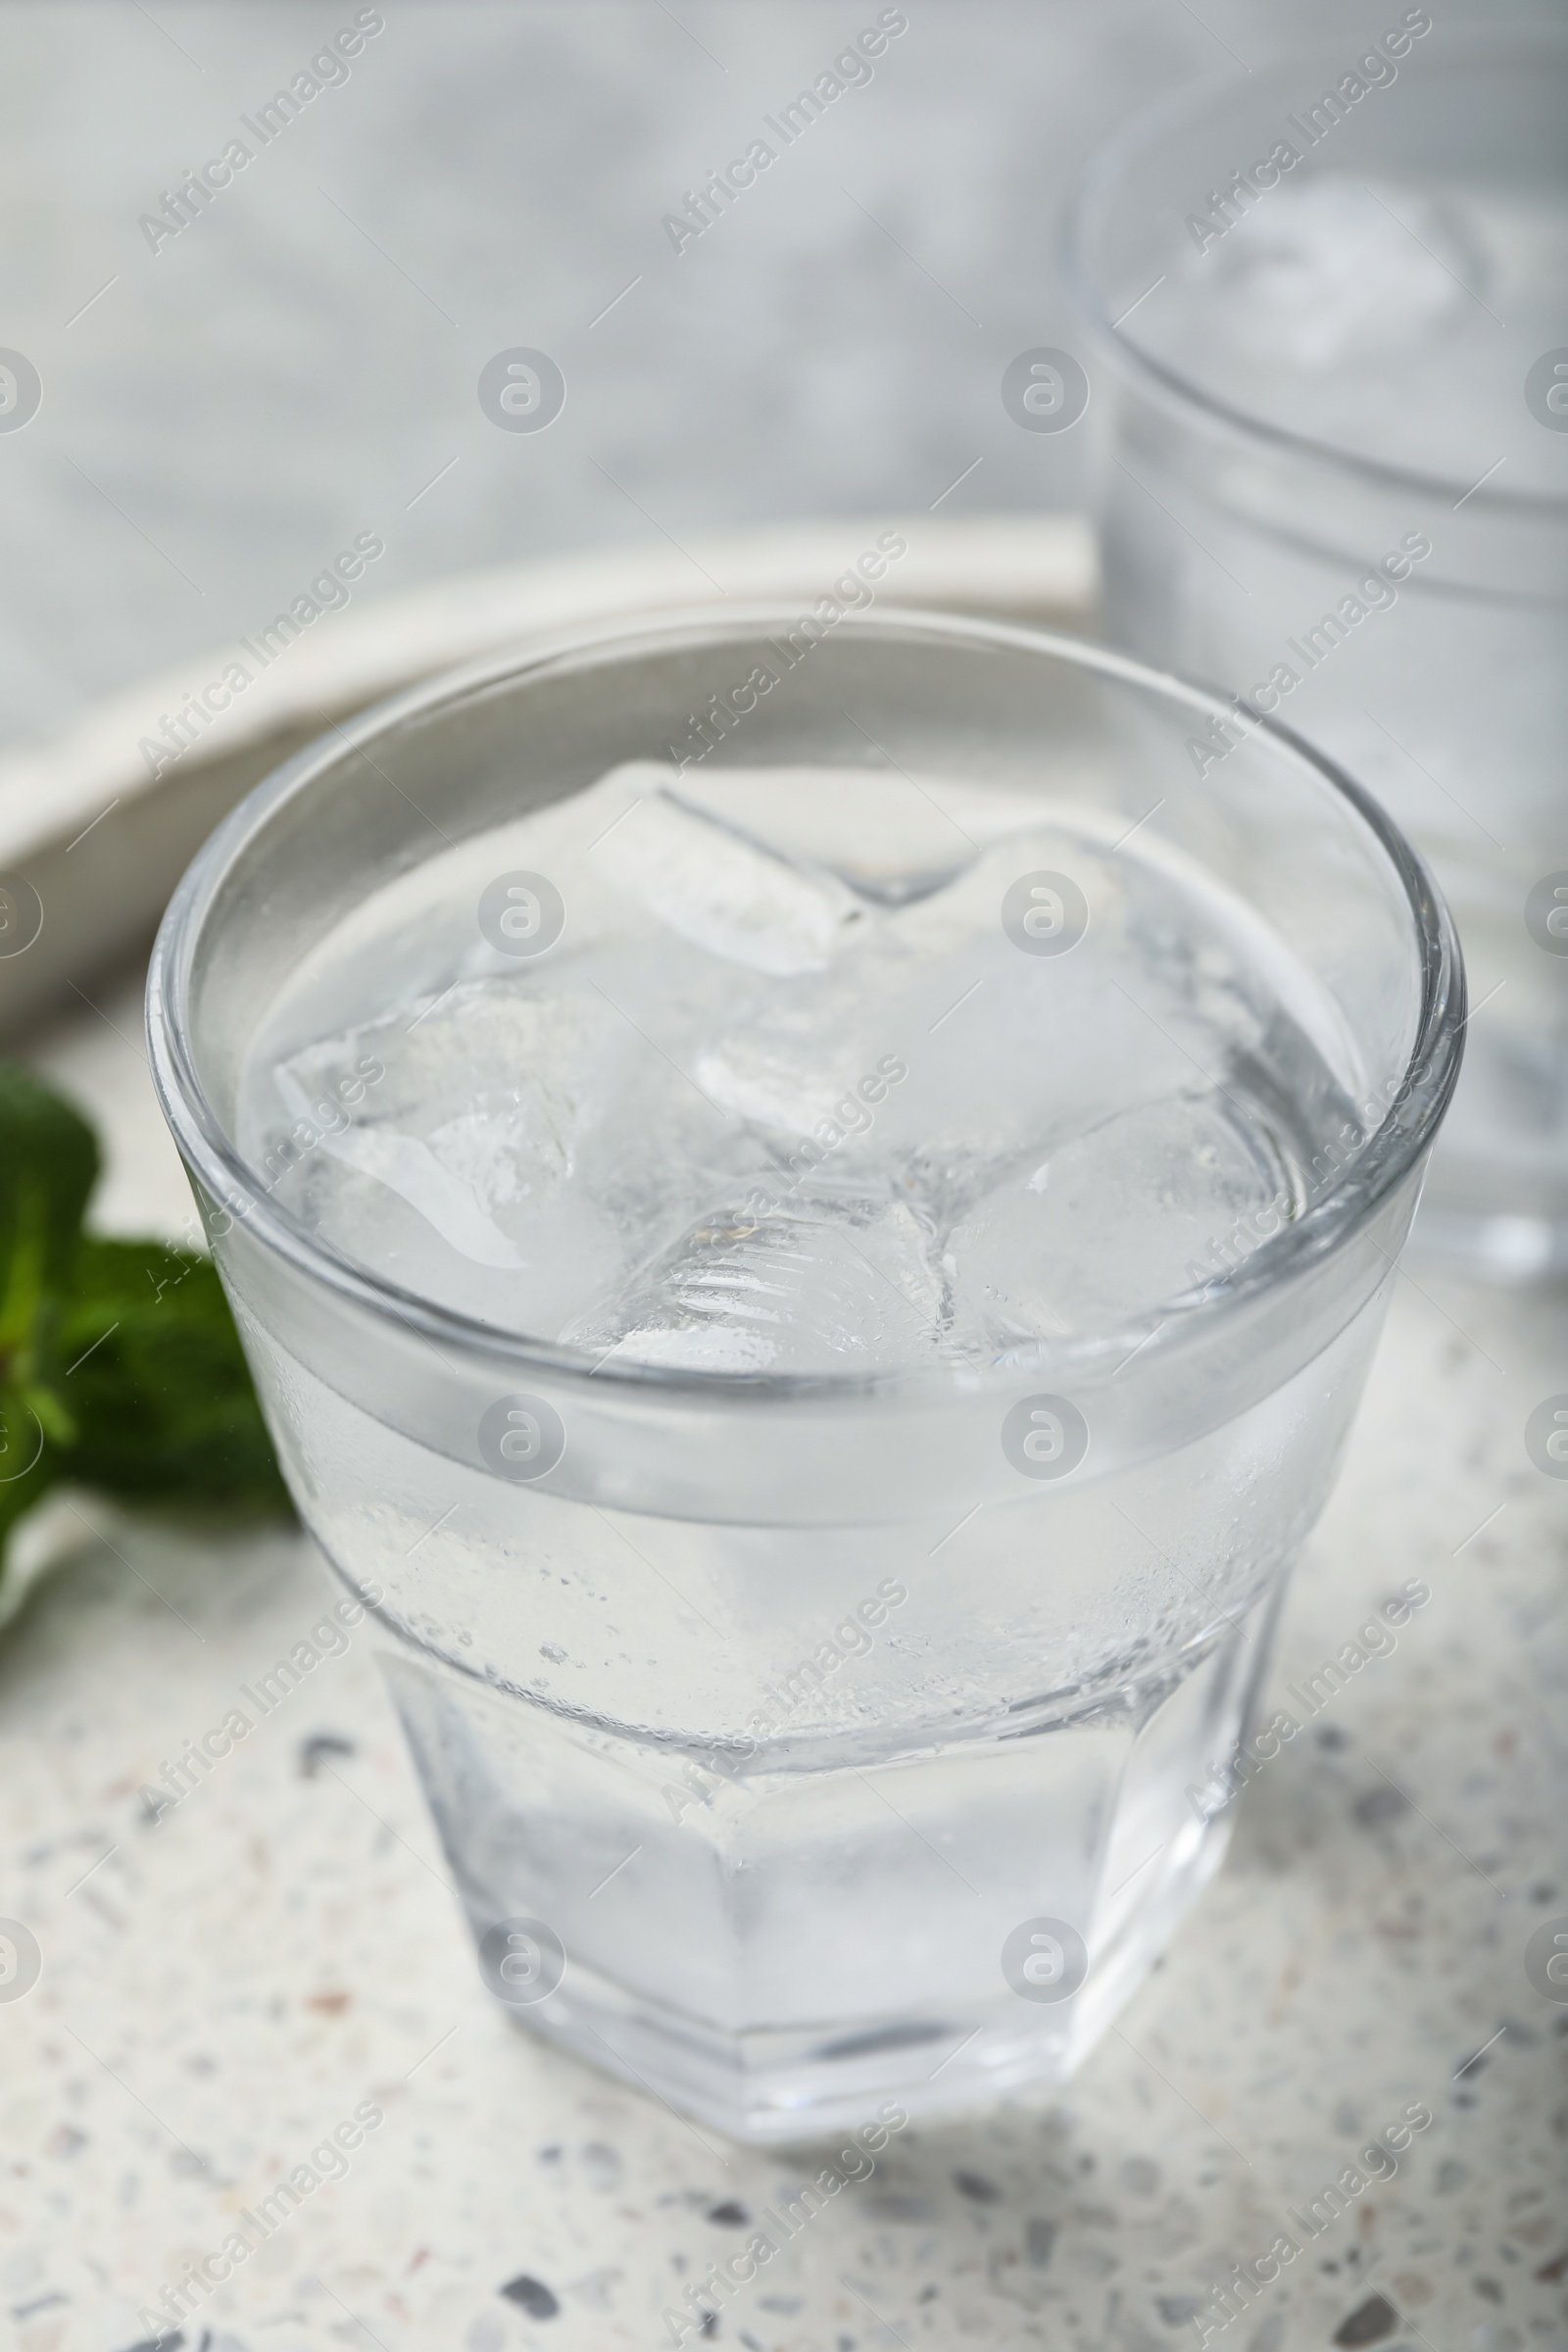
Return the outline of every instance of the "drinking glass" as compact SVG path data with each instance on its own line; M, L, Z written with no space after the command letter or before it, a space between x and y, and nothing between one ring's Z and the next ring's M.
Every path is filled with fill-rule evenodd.
M1560 300L1568 264L1568 47L1558 34L1474 33L1451 40L1415 7L1373 41L1351 39L1181 95L1128 124L1091 164L1074 215L1069 267L1100 358L1096 424L1107 634L1149 662L1224 684L1234 708L1194 759L1221 760L1260 711L1274 711L1330 751L1383 801L1433 864L1462 936L1475 1010L1462 1088L1435 1156L1416 1239L1503 1280L1568 1268L1568 811L1559 752L1568 723L1568 339Z
M1284 1576L1330 1485L1460 1052L1463 976L1444 905L1389 818L1332 762L1268 723L1200 778L1188 741L1226 712L1216 698L1074 639L919 614L855 614L811 635L793 616L732 610L520 651L389 702L287 763L213 835L169 906L149 977L149 1032L159 1097L185 1160L297 1506L335 1571L373 1604L391 1689L490 1987L520 2022L741 2138L775 2139L957 2104L1072 2071L1219 1863ZM805 770L832 770L836 803L980 783L1107 848L1072 930L1072 876L1020 873L985 911L985 989L906 1040L912 1078L997 1112L1076 1051L1115 1068L1116 988L1074 1041L1050 1019L1089 933L1156 953L1176 888L1223 893L1244 963L1280 975L1291 1003L1192 1084L1250 1089L1296 1147L1299 1184L1240 1231L1217 1204L1176 1294L990 1356L864 1371L721 1371L594 1352L452 1309L311 1231L236 1140L249 1054L270 1013L336 925L491 831L691 739L691 715L750 679L751 707L725 734L725 760L786 804ZM534 946L549 893L502 873L455 909L443 955L473 954L506 884L514 950ZM1179 985L1227 1031L1240 982L1215 930ZM1099 1236L1114 1266L1144 1244L1138 1207ZM653 1055L682 1050L643 1002L628 1009ZM927 874L883 885L888 905L938 887ZM448 968L437 956L413 982L434 1000ZM411 921L396 953L413 973L423 950Z

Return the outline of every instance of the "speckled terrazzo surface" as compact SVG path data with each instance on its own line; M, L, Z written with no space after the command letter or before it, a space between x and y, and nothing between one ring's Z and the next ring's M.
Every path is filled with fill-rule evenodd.
M12 0L0 28L0 340L36 361L44 406L0 451L10 559L0 583L0 734L41 734L100 693L259 625L361 527L385 535L377 593L488 562L838 511L1058 507L1081 490L1081 437L1019 434L997 397L1013 354L1073 332L1054 252L1076 164L1117 117L1175 80L1305 35L1290 0L927 5L897 57L732 223L677 259L660 239L662 209L877 12L801 1L387 6L387 37L200 230L152 255L136 216L355 9ZM1343 1484L1296 1583L1276 1680L1283 1692L1411 1577L1433 1597L1248 1790L1231 1858L1168 1958L1070 2090L950 2127L907 2130L723 2309L710 2341L754 2352L1142 2352L1198 2342L1216 2283L1266 2248L1408 2104L1435 2120L1215 2341L1234 2352L1377 2342L1398 2352L1563 2352L1568 2345L1568 2013L1526 1974L1531 1933L1568 1912L1567 1488L1537 1473L1521 1442L1531 1407L1568 1388L1565 1301L1490 1300L1421 1269L1399 1291ZM205 1787L152 1822L137 1791L320 1620L329 1590L303 1541L224 1548L106 1517L0 1639L0 1911L37 1937L39 1980L0 2008L0 2340L26 2352L124 2352L147 2335L137 2314L339 2130L358 2142L185 2329L185 2352L610 2352L669 2342L661 2314L820 2163L707 2145L662 2108L523 2038L488 2004L363 1630L268 1717ZM118 1151L99 1214L123 1230L180 1229L188 1201L145 1085L134 989L51 1043L44 1059L111 1123ZM562 421L542 440L495 432L473 396L484 360L516 342L558 349L572 389ZM1310 33L1358 43L1372 22L1353 0L1322 0Z
M1295 1583L1275 1681L1279 1703L1411 1578L1432 1595L1252 1781L1227 1866L1154 1976L1070 2088L940 2127L909 2127L726 2301L705 2340L763 2352L887 2352L891 2346L1148 2352L1207 2339L1244 2352L1378 2342L1407 2352L1561 2352L1568 2346L1568 2005L1531 1982L1525 1947L1543 1923L1567 1917L1568 1485L1537 1470L1522 1442L1530 1409L1568 1385L1563 1300L1489 1298L1418 1264L1399 1289L1341 1486ZM673 2341L665 2313L836 2151L744 2152L518 2034L485 1995L364 1628L354 1630L184 1801L152 1819L138 1790L320 1621L330 1591L303 1538L226 1545L101 1515L0 1643L0 1908L36 1936L42 1972L24 1997L0 2002L0 2318L22 2352L122 2352L149 2333L137 2316L303 2163L321 2177L183 2330L190 2352L642 2347ZM104 1220L178 1229L186 1200L147 1092L132 987L50 1041L43 1065L94 1102L116 1138ZM1223 2328L1212 2292L1318 2204L1324 2227ZM1393 2159L1356 2160L1411 2108L1432 2118ZM1323 2194L1351 2165L1364 2182L1331 2221Z

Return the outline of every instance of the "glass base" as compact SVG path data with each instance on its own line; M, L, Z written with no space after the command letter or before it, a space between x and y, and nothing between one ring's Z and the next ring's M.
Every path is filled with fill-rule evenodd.
M1081 1989L1054 2005L1028 2005L1009 1991L966 2007L816 2023L808 2029L745 2029L732 2034L625 1989L578 1962L554 1995L512 2014L515 2022L740 2143L788 2144L978 2107L1009 2091L1061 2084L1075 2073L1155 1963L1174 1930L1225 1857L1231 1816L1196 1830L1190 1848L1112 1948L1098 1955Z
M718 1771L695 1744L655 1741L518 1700L405 1643L382 1661L478 1950L480 1976L517 2021L739 2141L785 2142L907 2116L960 2109L1023 2085L1060 2083L1077 2068L1146 1974L1222 1857L1240 1782L1236 1768L1284 1582L1277 1574L1257 1600L1163 1665L1045 1714L889 1753L843 1736L801 1757Z

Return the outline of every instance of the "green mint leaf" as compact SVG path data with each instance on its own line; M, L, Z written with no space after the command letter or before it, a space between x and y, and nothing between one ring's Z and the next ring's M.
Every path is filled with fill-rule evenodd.
M99 1170L98 1143L83 1116L24 1067L0 1061L0 1572L12 1529L58 1481L69 1480L125 1499L260 1513L291 1509L220 1281L211 1260L153 1240L122 1241L83 1235L80 1224Z
M12 1343L28 1328L35 1304L42 1296L61 1293L70 1280L84 1211L99 1171L99 1151L92 1130L76 1110L24 1067L0 1061L0 1345Z
M285 1511L290 1508L218 1272L209 1259L155 1242L86 1237L79 1244L73 1296L61 1321L61 1353L71 1368L63 1386L76 1436L62 1457L72 1479L122 1497Z
M61 1303L74 1270L82 1215L98 1173L99 1155L94 1134L80 1114L24 1067L0 1062L0 1390L16 1393L24 1417L12 1445L13 1453L35 1417L48 1438L69 1445L74 1432L63 1394L58 1343Z
M60 1475L61 1448L48 1443L47 1435L24 1396L10 1385L0 1385L0 1566L13 1526L41 1499Z

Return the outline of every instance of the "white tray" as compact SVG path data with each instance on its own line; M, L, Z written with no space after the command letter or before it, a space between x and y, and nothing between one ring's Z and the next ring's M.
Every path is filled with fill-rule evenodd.
M241 655L238 641L204 652L98 705L58 737L0 756L0 876L22 875L43 902L43 929L25 952L0 960L0 1036L10 1036L146 944L180 871L219 819L262 775L332 723L398 689L531 633L691 607L723 596L810 608L883 529L900 529L909 548L877 590L883 601L1082 628L1093 610L1097 569L1089 525L1074 515L983 518L883 517L809 524L673 546L615 548L531 564L466 574L409 593L324 614L254 678L205 733L155 778L140 742Z

